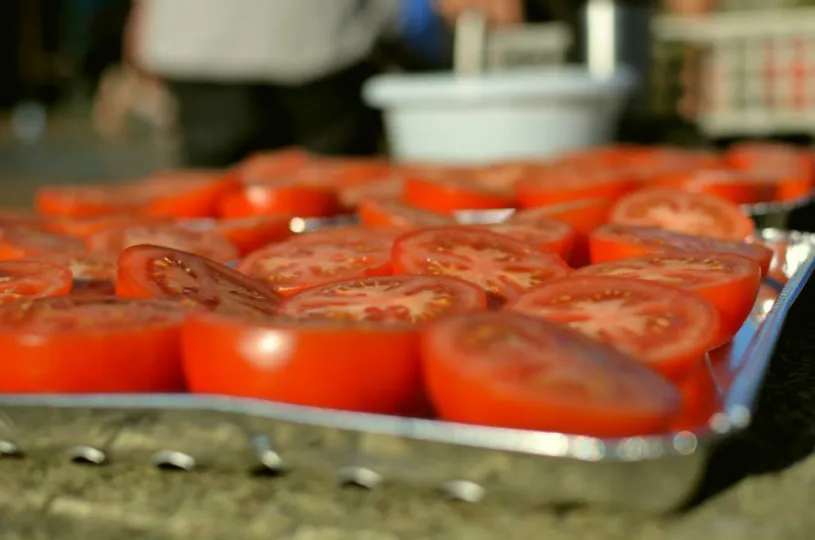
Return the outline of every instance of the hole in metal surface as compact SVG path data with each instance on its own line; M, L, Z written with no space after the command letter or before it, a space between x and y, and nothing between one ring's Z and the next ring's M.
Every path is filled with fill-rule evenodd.
M453 480L445 483L441 486L442 492L448 497L455 500L471 503L477 503L482 501L486 495L486 490L481 486L473 482L464 480Z
M346 467L339 470L337 474L337 479L341 486L346 487L358 487L372 490L378 487L384 482L384 478L379 474L367 468L354 466L355 467Z
M278 477L286 474L286 467L280 455L271 448L257 452L258 458L260 462L256 467L252 469L250 473L252 476L267 477Z
M196 460L191 456L181 452L165 450L155 453L152 459L153 463L161 470L174 471L192 471L196 466Z
M0 440L0 458L20 458L24 457L23 453L18 446L14 443L10 441Z
M69 449L68 454L70 461L75 464L96 465L101 465L105 463L107 459L106 455L102 450L87 446L76 446Z

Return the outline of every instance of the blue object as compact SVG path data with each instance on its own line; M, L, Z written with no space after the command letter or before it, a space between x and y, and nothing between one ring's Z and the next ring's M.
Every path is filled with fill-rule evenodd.
M401 33L406 44L410 49L423 56L436 59L443 57L446 52L445 30L444 23L433 8L433 0L401 0Z

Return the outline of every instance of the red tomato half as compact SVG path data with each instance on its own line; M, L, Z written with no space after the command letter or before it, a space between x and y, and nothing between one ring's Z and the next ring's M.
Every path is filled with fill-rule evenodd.
M279 301L277 295L265 286L221 264L197 255L159 246L140 245L128 248L121 253L118 261L116 290L117 296L132 298L150 298L181 301L185 303L202 306L210 310L247 316L275 314Z
M111 296L115 294L116 262L118 254L99 252L95 253L66 251L64 252L51 252L33 256L30 260L42 261L63 266L71 272L73 284L70 291L72 296L99 295Z
M661 432L680 408L680 397L672 386L658 375L617 351L564 328L541 321L506 313L484 313L445 318L430 325L423 333L422 352L426 384L432 401L442 418L454 422L605 437L613 437L652 434Z
M801 149L793 146L771 143L745 143L732 146L726 154L727 161L732 166L776 179L778 186L776 197L780 200L791 200L809 195L815 186L815 159L809 149Z
M280 315L301 319L322 319L342 321L358 321L396 323L418 323L459 312L486 310L487 300L484 291L478 286L456 278L437 276L386 276L333 283L312 288L286 299L279 308Z
M126 300L106 297L92 298L55 297L8 304L0 308L0 348L3 358L11 360L0 365L0 393L68 393L165 392L183 390L180 341L180 329L187 312L174 303L142 300Z
M134 183L126 183L107 185L81 185L45 186L38 189L35 195L35 203L39 212L48 216L77 217L88 217L112 214L131 214L140 211L149 201L150 195L148 191Z
M517 197L522 207L529 208L566 203L591 198L602 198L615 199L629 192L637 186L631 176L619 171L586 167L564 167L556 168L550 170L521 181L515 187Z
M755 227L751 219L742 213L738 205L714 196L665 188L651 188L638 191L620 199L611 211L610 222L647 227L657 227L677 232L728 240L744 240L754 233Z
M556 254L564 260L569 260L574 239L574 232L567 224L556 221L540 219L533 224L524 224L508 222L487 225L483 226L494 232L508 236L532 245L542 250Z
M219 220L193 220L178 223L183 227L200 232L210 232L225 238L238 249L240 258L267 245L284 240L292 235L290 227L291 219L285 216L257 216L255 217Z
M464 172L448 173L443 175L409 176L405 179L404 190L405 202L412 206L432 211L445 213L460 210L477 210L511 208L516 205L512 194L483 185L476 180L476 172Z
M143 181L143 186L151 192L151 199L144 210L147 214L160 217L187 218L212 217L216 215L219 199L238 188L238 181L234 176L218 171L183 170L159 173Z
M420 230L401 237L393 245L393 258L394 274L421 274L454 276L479 285L495 300L501 301L515 297L527 290L553 278L563 276L569 272L568 266L556 255L543 252L525 243L506 236L488 231L462 227L441 227Z
M330 216L339 212L340 206L337 193L333 190L322 186L299 185L294 182L279 182L272 184L257 184L247 185L237 191L222 198L219 209L219 216L225 218L242 218L263 215L310 217Z
M404 182L402 178L398 176L393 176L385 179L358 185L354 185L340 188L339 193L340 204L343 208L353 210L357 208L362 201L369 199L378 199L391 200L401 198L403 193L403 186Z
M421 374L417 330L411 325L344 323L332 321L293 321L269 319L255 322L209 313L196 313L187 320L183 333L185 371L190 391L201 394L221 394L254 398L315 407L385 414L411 415L415 412L422 395Z
M307 288L332 282L391 274L390 254L394 239L403 229L389 229L337 228L299 235L280 243L258 250L242 261L238 268L240 272L264 282L277 292L286 295L293 294Z
M86 239L87 248L94 252L120 252L129 247L138 245L147 244L162 246L192 253L220 262L231 262L238 258L238 249L223 237L211 232L192 230L181 225L169 224L165 225L154 225L134 226L112 229L94 234Z
M590 236L591 259L593 263L599 263L624 259L650 253L681 252L707 252L726 253L744 256L758 263L761 269L762 277L768 273L773 256L773 251L762 244L722 240L685 234L654 228L611 224L596 229Z
M721 399L717 386L707 362L703 362L695 370L690 373L686 379L679 384L679 389L682 396L683 405L680 414L671 424L672 430L677 431L697 429L705 425L721 406Z
M315 159L301 148L288 148L281 150L258 153L247 158L236 167L236 175L244 182L252 183L272 181L289 176L298 172L310 164Z
M665 187L676 188L691 192L713 195L737 204L752 204L771 201L776 197L776 183L765 177L724 168L716 169L699 169L688 172L674 173L655 179L653 183Z
M51 232L84 239L96 233L110 229L142 225L149 225L167 223L165 219L148 217L132 214L112 214L102 216L75 218L65 218L50 220L43 224L43 228Z
M529 292L507 305L505 309L566 325L598 341L604 342L641 361L674 380L682 379L703 360L705 353L719 343L719 317L715 307L703 298L674 287L654 282L603 276L576 276L551 281Z
M67 295L71 289L71 275L69 270L63 266L40 261L0 261L0 306L20 299Z
M659 282L697 293L712 303L719 310L721 328L717 343L722 344L732 339L750 314L761 283L761 275L758 263L742 256L720 253L676 253L672 254L655 254L585 267L574 274L579 275L609 276Z
M365 199L360 202L357 211L363 224L369 226L391 226L410 227L451 225L456 223L455 219L449 215L413 207L394 200L372 199Z
M67 236L48 232L39 229L13 225L11 226L0 226L0 260L6 260L26 258L31 256L55 251L72 250L76 251L84 249L83 241Z

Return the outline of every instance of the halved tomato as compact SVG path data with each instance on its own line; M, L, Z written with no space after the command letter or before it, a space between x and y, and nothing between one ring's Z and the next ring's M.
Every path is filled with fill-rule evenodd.
M395 166L387 160L376 158L322 158L320 167L325 169L326 176L330 176L332 184L342 187L357 186L387 178L394 172Z
M43 223L42 228L51 232L84 239L93 234L110 229L140 225L148 225L166 223L166 219L147 217L135 214L111 214L101 216L72 218L65 218L50 220Z
M248 184L234 192L224 196L220 201L218 215L223 218L240 218L264 215L311 217L329 216L340 212L340 205L337 192L333 189L322 186L300 184L295 181L280 181L275 183L261 184Z
M406 176L404 187L404 198L406 203L415 207L437 212L451 212L459 210L477 210L511 208L515 206L515 201L512 193L488 187L478 182L474 171L444 173L444 175Z
M198 255L160 246L141 245L131 247L123 251L117 261L116 296L130 298L152 298L166 300L176 300L186 304L201 306L210 310L246 316L262 316L276 313L279 297L262 283L253 280L228 267Z
M181 360L180 331L187 312L176 303L144 300L127 300L108 297L90 298L52 297L13 303L0 307L0 350L7 361L0 366L0 393L131 393L179 391L184 388Z
M810 149L804 149L777 143L743 143L732 146L725 154L729 164L734 167L774 179L777 185L776 200L787 201L809 196L815 186L815 160Z
M421 323L454 313L487 310L487 300L484 291L478 286L456 278L439 276L385 276L332 283L311 288L284 300L278 311L280 315L301 319L319 319L345 321L359 321L393 323Z
M575 276L550 281L523 295L507 305L505 309L568 326L595 340L606 343L652 367L673 380L680 380L702 362L706 353L720 342L719 315L714 306L703 298L678 288L654 282L603 276Z
M54 251L72 250L77 251L81 250L85 247L82 241L72 237L48 232L40 229L22 226L9 225L0 227L0 260L8 260L26 258L31 256Z
M137 183L130 182L108 185L77 185L45 186L38 189L35 194L35 203L39 212L48 216L77 217L90 217L111 214L125 214L138 212L149 202L150 193Z
M256 217L216 220L193 220L178 223L183 227L202 232L211 232L225 238L232 244L238 248L239 256L243 257L254 251L272 243L281 241L292 235L290 218L286 216L254 216Z
M70 251L58 251L40 254L32 256L29 260L40 261L59 265L68 269L72 276L71 296L104 295L115 295L116 263L118 254L98 252L94 253Z
M755 226L750 217L745 215L736 204L715 196L699 193L691 193L677 189L661 188L647 188L626 196L617 201L610 214L610 222L647 227L656 227L677 232L728 240L746 240L755 230Z
M390 254L394 239L405 229L348 227L323 230L296 236L280 243L258 250L242 261L238 267L239 271L263 282L280 294L290 295L307 288L332 282L391 274Z
M20 225L32 227L40 227L47 223L48 221L45 217L29 210L4 208L0 208L0 225L6 226L11 225Z
M699 294L716 306L720 316L720 334L716 342L722 344L732 339L750 314L761 283L761 273L758 263L742 256L722 253L690 253L655 254L589 266L575 272L575 275L600 276L609 276L660 282Z
M296 173L313 162L314 158L301 148L287 148L281 150L257 153L248 157L235 168L235 173L242 182L255 183L277 180Z
M418 337L414 326L401 324L346 323L333 321L296 321L276 319L253 321L211 313L196 313L188 319L183 329L184 363L189 389L198 394L221 394L269 400L299 405L373 413L405 415L412 415L421 401L422 391Z
M143 186L151 192L151 198L144 210L148 215L163 217L186 218L213 217L217 214L218 204L222 197L237 189L239 183L235 176L219 171L189 170L163 172L155 175L143 181Z
M611 169L604 169L588 167L554 167L549 170L522 180L515 187L517 197L521 207L528 208L573 202L589 198L599 198L616 199L633 190L637 185L633 178L624 171Z
M71 290L72 281L70 271L63 266L39 261L0 261L0 306L20 299L67 295Z
M510 313L481 313L444 318L432 324L423 331L422 346L425 380L431 399L442 419L455 422L603 437L643 435L661 432L680 408L680 397L674 387L658 375L618 351L559 326Z
M553 220L568 224L573 230L575 234L569 262L574 267L580 267L589 263L589 245L588 236L596 228L608 222L608 217L614 201L610 199L595 198L560 204L539 207L531 209L517 211L508 219L507 223L528 224L534 225L541 221L546 222Z
M535 224L524 224L509 222L496 223L482 226L492 231L511 237L534 246L542 250L556 254L564 260L569 260L575 236L574 232L567 224L552 220L539 219Z
M556 255L543 252L525 243L506 236L488 231L464 227L439 227L419 230L398 238L394 244L392 260L395 274L410 274L443 275L458 277L481 286L495 303L516 297L523 292L553 278L566 275L571 269Z
M716 169L699 169L688 172L673 173L654 179L652 183L663 187L677 188L686 191L713 195L737 204L752 204L770 201L774 200L776 193L776 183L766 177L731 169L720 168Z
M592 263L599 263L620 260L652 253L681 252L707 252L726 253L744 256L758 263L763 276L767 275L773 256L773 251L762 244L737 241L719 240L707 237L684 234L651 227L642 227L614 224L610 224L598 228L590 234L590 249Z
M396 175L388 178L357 185L341 187L338 194L341 205L344 209L355 210L361 202L368 199L382 199L389 200L401 198L404 190L403 186L404 182L400 176Z
M231 262L238 258L238 249L223 237L210 231L196 231L182 225L174 224L149 225L121 227L93 234L86 239L87 248L91 251L109 253L114 252L118 253L129 247L144 244L157 245L197 254L219 262Z
M692 430L704 427L714 414L720 409L721 399L717 385L707 361L705 361L689 374L687 378L679 384L679 389L682 396L683 405L680 414L671 424L671 429L675 431Z
M430 226L451 225L456 223L455 219L449 215L409 206L396 200L372 199L361 200L357 211L363 224L369 226L394 226L409 227Z

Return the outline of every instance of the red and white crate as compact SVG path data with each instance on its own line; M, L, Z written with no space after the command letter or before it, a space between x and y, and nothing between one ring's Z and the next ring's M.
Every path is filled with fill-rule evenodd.
M701 129L712 137L743 136L765 136L791 134L815 134L815 8L799 7L783 9L753 9L736 12L713 12L700 17L662 16L654 21L654 37L665 42L685 43L700 52L700 65L695 87L687 91L695 94L697 105L694 115Z

